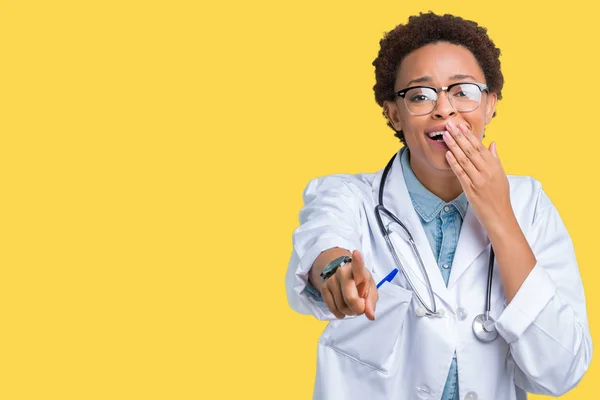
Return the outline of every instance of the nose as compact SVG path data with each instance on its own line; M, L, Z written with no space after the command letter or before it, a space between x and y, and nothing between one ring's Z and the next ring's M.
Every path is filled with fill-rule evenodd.
M435 119L445 119L449 117L455 116L457 113L456 109L453 107L449 100L449 96L447 91L439 93L435 108L434 109L432 114Z

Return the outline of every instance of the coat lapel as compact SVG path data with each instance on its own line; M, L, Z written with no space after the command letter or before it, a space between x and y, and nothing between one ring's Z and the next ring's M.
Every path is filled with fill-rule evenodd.
M462 225L449 279L448 288L452 287L480 254L487 248L490 243L489 239L483 227L479 222L473 210L469 207Z
M383 205L399 219L403 222L415 241L418 251L421 257L436 297L448 302L448 292L420 220L412 204L404 178L399 153L395 157L391 171L388 175L384 186ZM383 215L384 224L393 232L390 237L399 257L420 294L429 306L430 302L425 278L419 263L411 248L405 240L406 236L402 228L395 223L390 224L391 220ZM373 194L377 204L379 197L379 188L381 180L382 170L375 177L373 184Z

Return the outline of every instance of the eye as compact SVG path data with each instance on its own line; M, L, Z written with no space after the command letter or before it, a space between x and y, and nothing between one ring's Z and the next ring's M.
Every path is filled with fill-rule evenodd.
M450 95L454 98L462 100L471 99L475 99L480 96L480 92L478 87L472 84L465 83L467 84L461 84L453 87L450 91Z
M425 94L419 93L421 94L415 94L411 96L410 96L409 100L412 102L416 103L430 101L431 99L427 96Z
M410 89L406 92L405 100L412 104L416 104L429 103L437 99L437 93L433 90L429 88L423 87L418 88L414 88Z

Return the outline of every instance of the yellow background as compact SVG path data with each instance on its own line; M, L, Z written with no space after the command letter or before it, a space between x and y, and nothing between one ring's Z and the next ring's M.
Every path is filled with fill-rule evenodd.
M475 1L462 2L432 1L323 2L241 1L220 2L150 1L2 1L0 7L0 399L210 399L243 398L308 399L312 395L317 340L325 324L290 311L283 282L291 250L291 235L298 222L302 190L311 178L336 172L368 172L380 169L399 146L373 99L373 62L383 33L420 11L451 12L481 23L501 49L506 84L497 115L487 131L486 145L494 139L507 173L536 176L557 206L574 240L587 297L593 338L600 341L600 301L597 232L598 132L597 49L599 7L580 0L558 5ZM583 381L565 399L600 399L600 368L596 357Z

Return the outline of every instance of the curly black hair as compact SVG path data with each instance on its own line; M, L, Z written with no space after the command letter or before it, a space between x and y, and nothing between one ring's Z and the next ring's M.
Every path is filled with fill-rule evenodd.
M386 33L380 42L380 49L377 57L372 63L375 68L376 83L373 88L376 101L382 108L385 100L393 101L395 97L394 92L397 71L403 59L411 52L431 43L446 42L462 46L471 51L483 71L490 92L496 93L499 101L502 97L501 91L504 83L499 57L500 50L487 35L487 29L472 21L448 14L442 16L429 12L410 17L407 24L400 24L391 31ZM405 144L403 131L396 131L389 121L387 125L394 130L396 136Z

